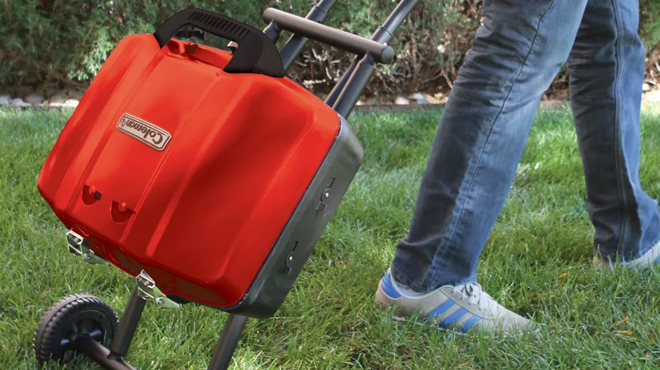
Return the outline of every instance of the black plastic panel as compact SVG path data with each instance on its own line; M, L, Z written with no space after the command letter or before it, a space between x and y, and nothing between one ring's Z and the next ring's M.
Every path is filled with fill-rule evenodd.
M363 148L345 120L340 116L341 126L338 136L307 190L273 248L244 298L234 306L223 310L231 313L260 318L272 316L280 307L294 284L303 267L337 208L362 163L363 157Z

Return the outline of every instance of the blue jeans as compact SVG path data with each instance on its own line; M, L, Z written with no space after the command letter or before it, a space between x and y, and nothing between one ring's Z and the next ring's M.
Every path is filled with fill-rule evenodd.
M476 281L478 259L503 206L514 177L538 104L563 65L567 62L570 75L571 102L586 180L588 212L595 228L594 248L605 258L634 259L648 251L660 239L660 220L656 202L642 190L639 179L640 141L640 111L645 59L645 50L638 36L639 6L637 0L483 0L484 25L478 29L445 108L422 181L409 233L398 245L391 271L396 279L413 289L422 292L431 291L443 285L453 285Z

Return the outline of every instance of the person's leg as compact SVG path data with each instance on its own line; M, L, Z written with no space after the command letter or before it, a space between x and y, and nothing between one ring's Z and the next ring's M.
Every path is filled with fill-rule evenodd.
M422 181L409 234L398 244L391 271L394 278L417 292L428 292L445 285L455 285L475 281L478 259L505 201L524 147L531 124L542 95L546 91L570 53L588 0L484 0L484 24L478 31L446 105Z
M569 58L571 99L587 188L587 207L595 229L594 252L604 259L628 261L641 257L659 242L660 236L660 220L656 202L643 192L639 179L640 141L640 112L646 53L638 35L639 13L637 0L589 0L574 48Z

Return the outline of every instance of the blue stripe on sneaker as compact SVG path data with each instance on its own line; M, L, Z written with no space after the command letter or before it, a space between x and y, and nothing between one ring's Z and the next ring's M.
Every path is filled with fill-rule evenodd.
M456 322L468 312L466 309L461 307L455 312L448 317L439 324L438 326L442 328L447 328Z
M464 333L471 329L472 327L482 320L482 318L478 316L474 315L468 319L464 324L461 329L462 332Z
M384 293L389 297L393 299L397 299L401 297L401 294L395 290L393 284L391 275L389 271L382 277L381 282L381 286Z
M435 318L442 315L443 314L448 310L455 305L455 302L451 299L447 299L445 302L436 308L427 315L428 318Z

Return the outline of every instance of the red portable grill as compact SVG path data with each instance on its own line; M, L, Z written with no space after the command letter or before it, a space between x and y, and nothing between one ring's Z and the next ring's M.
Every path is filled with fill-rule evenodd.
M35 353L40 364L53 360L68 362L73 352L85 355L107 369L133 369L123 361L147 300L154 300L162 309L190 302L205 305L231 313L208 369L227 369L247 317L269 317L279 309L362 163L362 147L345 121L374 70L375 63L390 63L395 52L386 44L417 1L402 1L385 23L369 40L320 24L336 0L323 0L304 18L268 8L263 16L271 24L263 31L206 10L190 9L175 14L154 33L127 36L113 50L60 135L44 165L38 179L38 190L67 229L68 249L91 263L109 262L136 277L136 283L120 322L112 309L99 298L85 294L63 298L44 315L35 334ZM310 38L357 53L358 57L324 102L290 79L284 73ZM173 38L181 36L204 36L204 32L230 40L233 53ZM295 34L280 52L274 45L282 29Z

